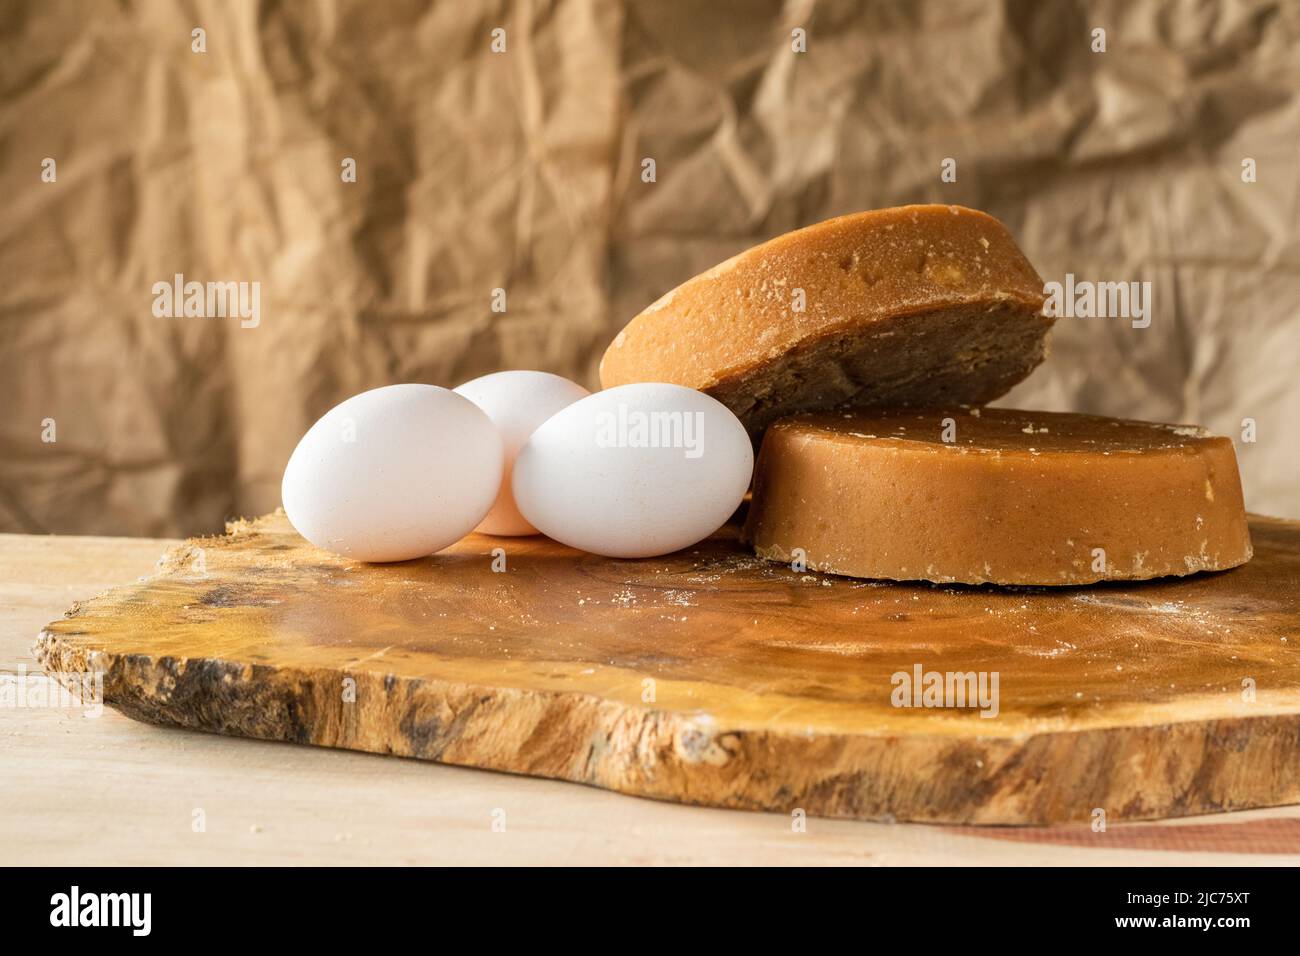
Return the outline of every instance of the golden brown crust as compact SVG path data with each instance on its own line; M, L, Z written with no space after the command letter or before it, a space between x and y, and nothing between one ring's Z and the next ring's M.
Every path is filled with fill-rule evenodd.
M787 563L802 556L810 569L870 578L1017 585L1074 585L1106 580L1136 580L1232 568L1250 559L1251 547L1232 441L1194 428L1075 415L1000 409L950 409L799 415L779 421L768 430L759 458L745 537L760 555Z
M1041 361L1051 319L1042 315L1043 282L1000 222L984 213L957 206L918 205L853 214L785 234L742 253L674 289L633 319L605 352L600 373L603 388L640 381L667 381L713 393L756 431L780 413L846 404L982 403L1003 394Z

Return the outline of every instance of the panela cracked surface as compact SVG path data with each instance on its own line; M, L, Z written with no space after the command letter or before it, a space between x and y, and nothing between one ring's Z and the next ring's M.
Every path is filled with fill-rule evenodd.
M309 547L278 514L235 525L225 538L195 540L166 556L160 574L85 602L43 631L38 652L49 671L104 667L106 702L138 719L222 733L399 755L575 781L636 795L708 805L832 816L947 822L1022 824L1084 821L1100 805L1113 820L1172 816L1300 801L1300 653L1300 524L1252 518L1256 558L1236 571L1140 584L1033 590L880 584L792 571L743 551L731 526L695 548L663 559L630 562L585 555L540 538L509 542L507 572L491 571L494 539L473 536L435 557L389 566L358 565ZM919 664L928 670L1000 672L1001 701L994 720L971 710L894 708L890 676ZM1245 677L1258 685L1254 701L1242 700ZM355 702L345 700L345 678L355 681Z

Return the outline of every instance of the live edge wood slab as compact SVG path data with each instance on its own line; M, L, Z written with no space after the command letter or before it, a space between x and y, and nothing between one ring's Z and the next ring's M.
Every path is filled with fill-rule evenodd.
M163 557L158 574L79 604L41 633L37 654L50 672L103 669L105 702L138 719L220 733L398 755L586 783L630 794L690 803L827 816L992 824L1051 824L1094 819L1099 808L1110 822L1300 802L1300 523L1253 517L1254 560L1233 571L1131 585L1048 589L882 584L794 571L744 552L730 527L694 549L655 561L620 561L582 554L544 539L470 538L444 554L393 566L354 564L309 546L279 514L233 525L225 537L191 540ZM913 673L922 671L998 673L998 715L983 718L978 709L894 707L895 673Z

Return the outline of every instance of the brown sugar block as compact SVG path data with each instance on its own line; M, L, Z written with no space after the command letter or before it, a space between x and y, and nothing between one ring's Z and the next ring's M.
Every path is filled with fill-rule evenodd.
M667 293L629 323L606 351L599 370L603 388L637 382L668 382L703 390L729 407L754 435L787 413L837 407L978 404L1000 397L1043 361L1051 319L1042 315L1043 283L1003 225L987 214L957 206L919 205L847 215L777 237L740 254Z
M1195 428L1070 414L960 407L952 409L802 414L781 420L768 429L757 464L754 494L743 536L760 556L787 563L803 555L810 569L859 577L951 583L1022 585L1074 585L1106 580L1135 580L1231 568L1249 560L1252 551L1232 441Z

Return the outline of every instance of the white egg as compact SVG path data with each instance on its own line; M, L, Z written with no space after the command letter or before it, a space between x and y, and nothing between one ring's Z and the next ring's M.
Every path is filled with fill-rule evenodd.
M520 514L514 499L512 488L512 467L517 454L538 426L562 409L590 394L587 389L561 376L539 371L518 370L500 372L478 377L453 390L471 400L483 410L497 427L503 441L505 457L505 472L496 502L477 530L485 534L511 536L536 534L538 530Z
M291 524L312 544L350 558L371 562L401 561L433 554L469 534L488 512L499 490L503 469L503 447L497 431L485 413L467 399L447 389L425 384L399 384L360 393L330 410L308 430L292 454L282 480L282 501Z
M550 537L568 545L602 555L632 558L665 554L690 546L711 534L733 514L750 485L754 453L744 427L724 405L700 392L677 385L649 383L625 385L598 392L563 409L539 427L521 450L514 464L514 496L523 517Z

